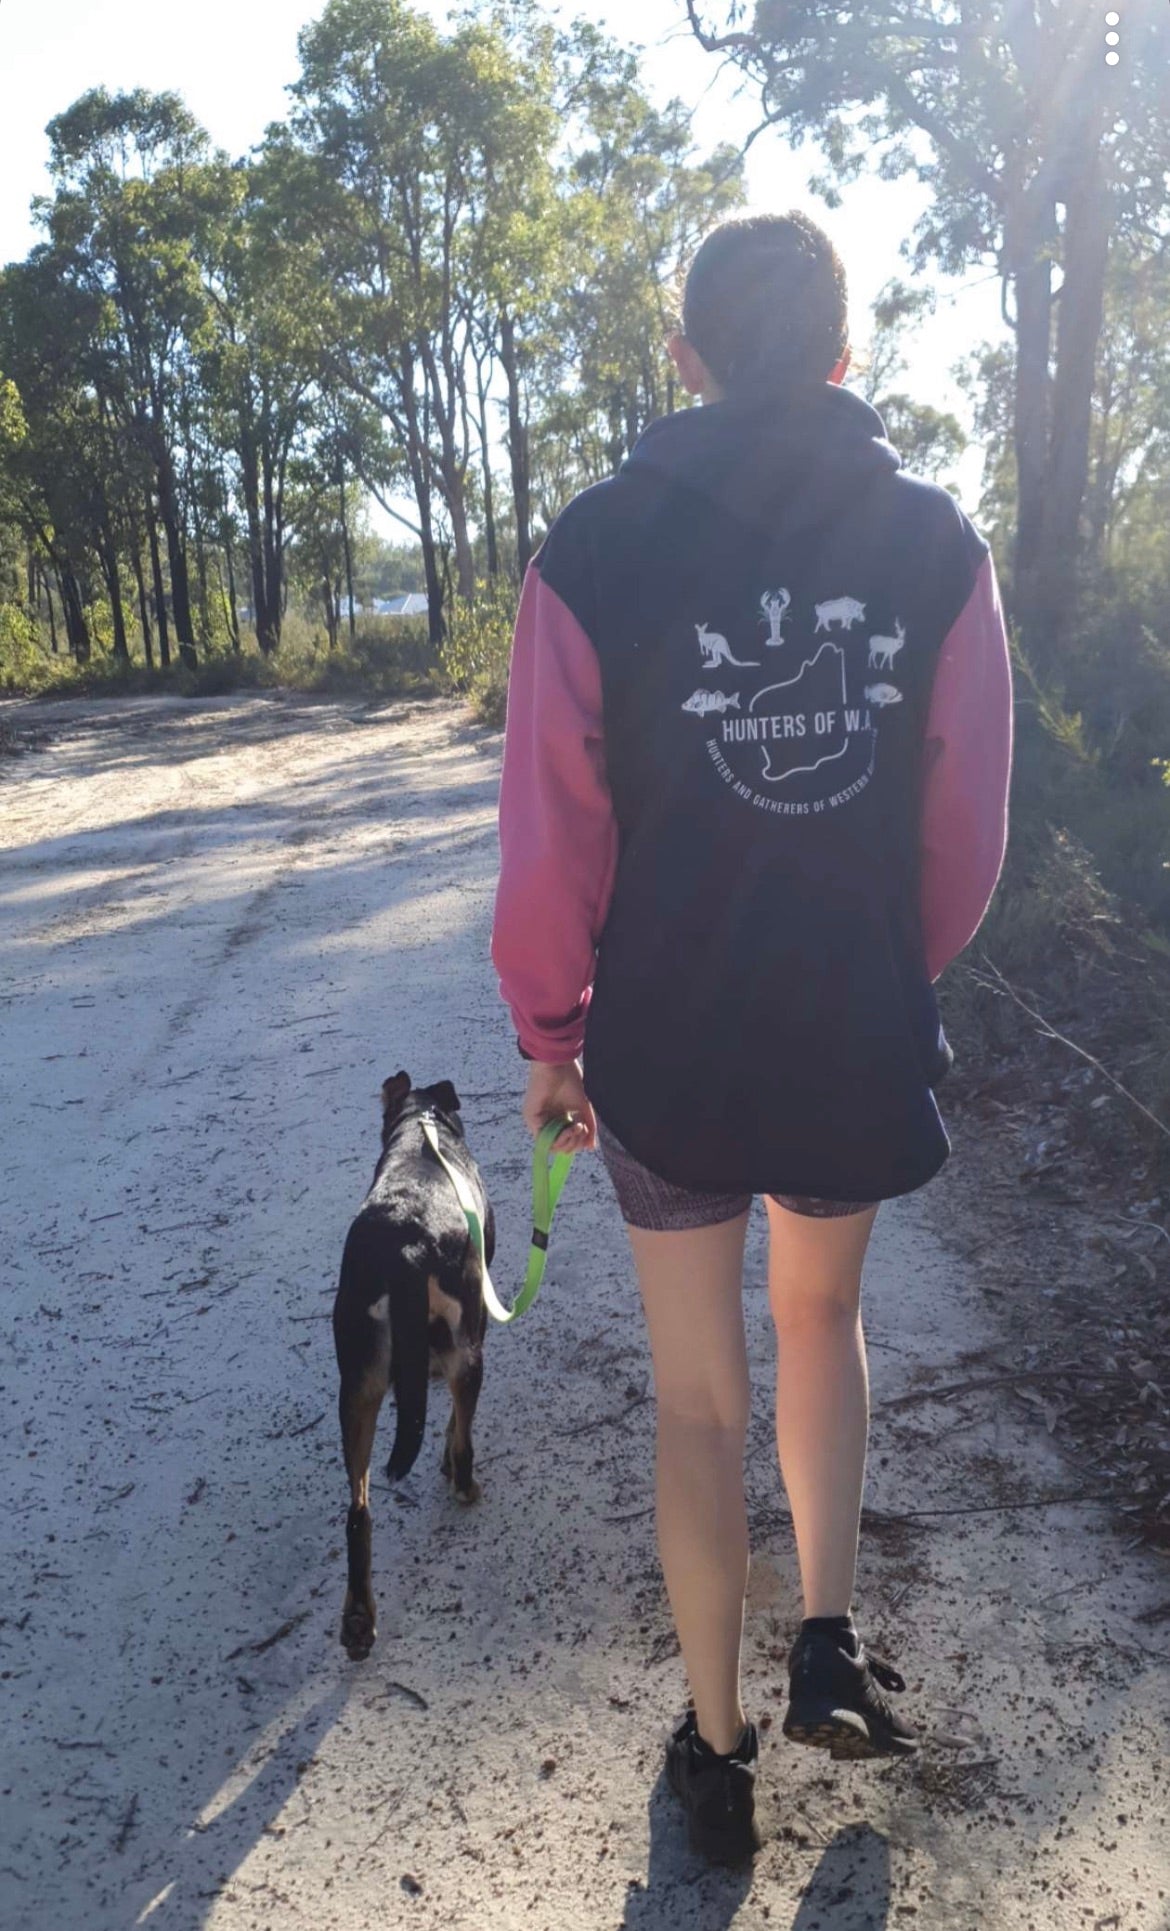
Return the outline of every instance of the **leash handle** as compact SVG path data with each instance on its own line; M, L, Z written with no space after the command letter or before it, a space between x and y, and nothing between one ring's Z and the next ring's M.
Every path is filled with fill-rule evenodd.
M532 1178L533 1228L524 1282L511 1309L505 1308L496 1292L484 1262L484 1295L489 1314L498 1324L507 1325L526 1312L538 1294L545 1272L552 1219L576 1155L551 1152L554 1141L571 1122L566 1117L547 1122L537 1136L534 1148Z

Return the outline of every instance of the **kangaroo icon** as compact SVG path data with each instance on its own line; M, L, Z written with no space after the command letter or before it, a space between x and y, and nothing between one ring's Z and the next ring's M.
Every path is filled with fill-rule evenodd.
M716 669L722 663L738 667L758 667L758 661L750 662L735 659L726 638L720 634L710 631L704 622L695 626L701 650L703 654L703 669L708 671Z
M854 598L843 597L816 604L815 611L817 620L814 633L830 629L835 622L848 631L854 623L864 619L865 605Z
M902 648L906 640L904 627L900 620L895 620L895 636L870 636L869 641L869 653L868 662L869 668L893 669L894 658Z

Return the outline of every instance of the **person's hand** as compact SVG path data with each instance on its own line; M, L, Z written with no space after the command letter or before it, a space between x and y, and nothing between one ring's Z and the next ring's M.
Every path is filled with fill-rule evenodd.
M534 1139L547 1123L556 1118L568 1116L573 1124L559 1134L553 1145L553 1152L575 1153L596 1147L596 1119L584 1089L580 1065L575 1060L562 1064L531 1063L523 1109L524 1122Z

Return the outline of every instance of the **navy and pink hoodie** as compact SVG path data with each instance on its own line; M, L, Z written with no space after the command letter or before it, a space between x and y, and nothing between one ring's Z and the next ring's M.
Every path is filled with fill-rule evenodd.
M500 810L501 864L491 952L523 1053L546 1062L584 1056L584 1083L598 1115L641 1163L682 1186L854 1200L895 1196L924 1184L950 1152L933 1090L951 1062L932 983L975 933L1003 863L1011 750L1011 678L1003 618L989 549L948 491L905 473L878 414L857 393L829 383L798 402L718 402L654 422L617 476L580 494L556 521L524 582L510 675Z

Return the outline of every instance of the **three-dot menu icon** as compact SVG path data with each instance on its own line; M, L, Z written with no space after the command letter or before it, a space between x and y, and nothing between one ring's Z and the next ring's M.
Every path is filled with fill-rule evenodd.
M1105 15L1106 32L1105 37L1106 45L1108 50L1105 55L1106 65L1114 65L1118 64L1120 57L1117 51L1120 41L1120 34L1116 31L1120 22L1120 14L1116 11L1108 11Z

